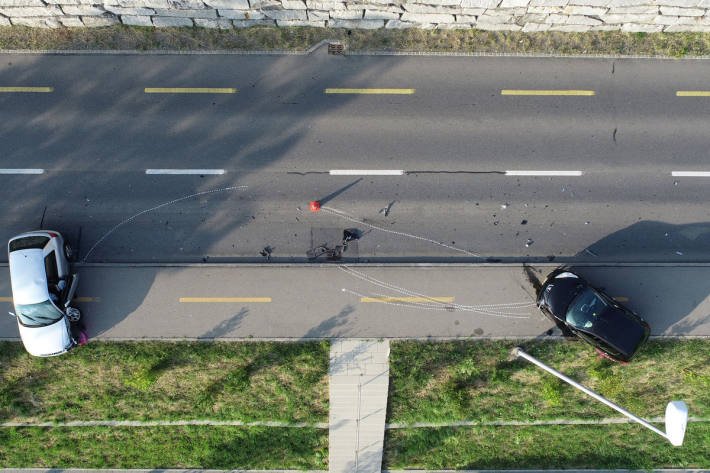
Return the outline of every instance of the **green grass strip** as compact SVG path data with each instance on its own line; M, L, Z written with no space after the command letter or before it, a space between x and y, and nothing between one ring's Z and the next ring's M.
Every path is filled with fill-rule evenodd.
M46 29L17 26L0 27L0 49L61 50L275 50L304 51L324 39L344 41L350 51L398 51L509 54L559 54L582 55L596 54L669 56L673 57L710 55L710 34L689 32L669 33L628 33L616 31L596 31L583 33L488 31L469 29L456 30L388 29L365 30L336 28L294 27L278 27L260 26L222 30L203 28L163 28L120 26L97 28L68 28Z
M694 423L689 425L683 446L674 448L668 441L638 425L502 427L473 427L390 430L386 433L384 466L388 469L572 469L642 469L665 468L710 468L710 423Z
M0 468L36 467L51 468L147 468L268 469L327 469L328 447L328 432L320 429L307 429L244 427L183 426L179 427L125 428L88 427L76 428L12 428L0 429Z
M421 422L488 421L519 421L565 419L599 419L619 416L616 412L524 360L509 360L510 350L518 343L530 354L632 412L649 418L664 417L666 403L671 400L683 400L688 404L690 417L710 417L710 366L708 359L710 340L693 340L655 340L648 343L630 364L623 365L598 357L592 348L582 342L536 341L521 342L505 341L419 342L413 341L392 342L390 357L390 389L388 422L406 424Z
M124 343L94 342L56 358L39 358L28 355L20 343L4 342L0 344L0 422L58 422L94 420L188 420L197 419L318 423L328 421L328 380L329 344L325 342L293 343L272 343L128 342Z

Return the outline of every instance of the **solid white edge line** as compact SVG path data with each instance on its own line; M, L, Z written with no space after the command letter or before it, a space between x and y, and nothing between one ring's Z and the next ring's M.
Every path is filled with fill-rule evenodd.
M672 177L710 177L710 171L672 171L671 173Z
M44 169L0 169L0 174L42 174L44 173Z
M340 176L368 175L403 175L405 170L330 170L329 175Z
M145 174L152 175L202 175L206 174L213 175L221 175L225 173L225 169L146 169Z
M543 171L521 170L506 170L505 173L506 176L582 176L584 172L580 171Z

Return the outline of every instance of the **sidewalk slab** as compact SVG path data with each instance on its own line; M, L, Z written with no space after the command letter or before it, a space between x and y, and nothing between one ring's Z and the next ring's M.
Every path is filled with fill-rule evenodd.
M330 363L330 403L329 464L331 473L377 473L381 471L389 376L389 341L353 340L337 340L331 344Z

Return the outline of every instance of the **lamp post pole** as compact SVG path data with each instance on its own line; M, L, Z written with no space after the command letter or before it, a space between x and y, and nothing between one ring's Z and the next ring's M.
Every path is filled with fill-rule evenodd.
M673 401L668 403L666 410L666 428L667 432L664 432L643 419L633 414L593 391L578 383L570 378L550 367L523 351L519 346L513 349L514 355L525 359L557 377L631 419L670 441L674 446L678 446L682 445L683 440L687 423L687 407L683 401Z

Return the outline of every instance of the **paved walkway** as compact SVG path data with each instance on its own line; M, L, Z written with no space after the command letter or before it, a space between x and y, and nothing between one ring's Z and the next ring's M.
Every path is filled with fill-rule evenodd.
M389 373L389 341L339 339L332 342L330 356L330 414L329 445L329 473L379 473L381 468L387 404Z

